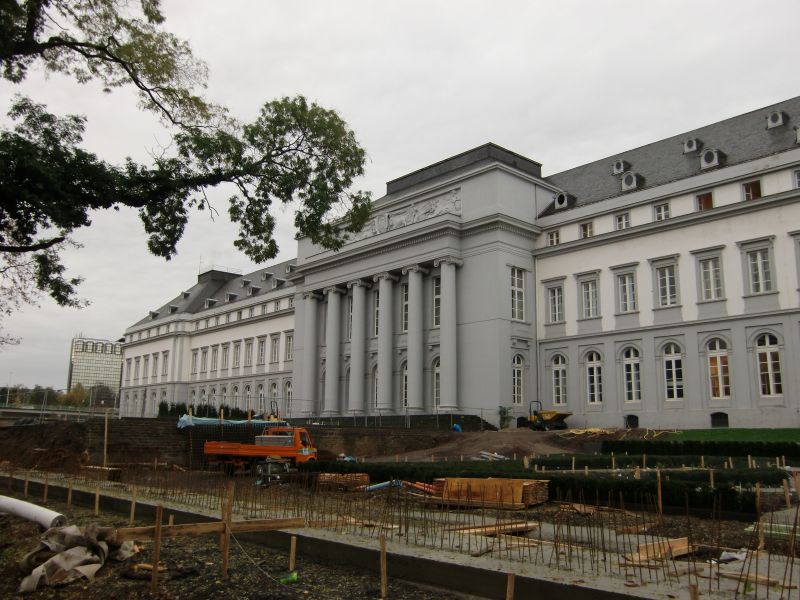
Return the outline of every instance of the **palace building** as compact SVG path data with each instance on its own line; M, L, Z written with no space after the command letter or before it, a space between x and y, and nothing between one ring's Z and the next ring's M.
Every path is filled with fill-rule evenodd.
M158 401L223 404L262 410L277 401L282 414L295 417L467 413L498 423L500 406L517 416L527 416L532 402L573 413L569 425L622 427L797 426L800 421L800 382L793 367L800 359L800 97L545 177L540 163L489 143L388 182L386 195L375 201L371 221L337 253L299 239L296 259L244 275L214 268L199 275L199 281L125 331L122 415L154 416Z

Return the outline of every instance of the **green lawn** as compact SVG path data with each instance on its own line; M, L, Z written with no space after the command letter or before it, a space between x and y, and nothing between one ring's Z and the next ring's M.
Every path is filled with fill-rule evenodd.
M687 430L663 436L659 436L658 440L681 441L735 441L750 442L754 441L773 442L800 442L800 429L796 428L772 429L746 429L716 428L712 429Z

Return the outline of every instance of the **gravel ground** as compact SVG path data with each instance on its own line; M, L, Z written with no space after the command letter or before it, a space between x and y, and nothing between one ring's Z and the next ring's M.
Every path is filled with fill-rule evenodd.
M140 553L121 563L110 561L100 570L94 581L79 580L59 588L40 587L36 592L23 597L15 592L25 574L19 571L18 562L27 553L37 547L39 534L38 527L30 522L0 514L0 598L13 598L81 600L123 598L130 600L142 598L191 599L251 599L255 600L322 599L372 600L380 597L379 575L304 560L299 550L297 561L298 582L288 586L277 581L287 574L288 558L286 554L251 543L242 542L240 547L232 538L228 580L221 580L219 568L221 555L218 549L216 535L167 539L162 543L161 560L168 570L160 575L159 594L151 595L149 574L144 575L147 579L134 578L133 564L152 562L152 542L145 542ZM469 597L435 589L423 587L389 578L389 595L392 600L463 600ZM85 525L95 522L101 525L123 527L128 525L126 518L110 513L103 513L96 519L90 510L75 507L67 516L70 524ZM47 508L64 511L65 505L52 501ZM148 521L136 525L150 525Z

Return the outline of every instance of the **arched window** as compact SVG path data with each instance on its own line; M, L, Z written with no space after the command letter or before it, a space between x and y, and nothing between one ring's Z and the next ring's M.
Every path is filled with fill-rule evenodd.
M758 369L759 373L760 390L761 396L774 396L782 394L782 386L780 362L780 356L777 337L772 334L763 334L756 339Z
M402 401L402 406L407 409L408 405L408 372L407 363L403 363L401 370L401 392L400 396Z
M633 347L628 347L624 349L622 356L623 362L624 390L626 402L637 402L641 401L641 364L639 351Z
M682 359L681 349L676 343L669 343L664 346L663 355L663 364L665 391L665 396L666 400L679 400L684 398Z
M292 406L292 382L288 381L285 385L285 412L287 416L291 416Z
M205 388L202 388L200 394L200 402L201 404L205 404L206 402L206 392Z
M221 405L226 405L227 403L227 387L223 387L221 391Z
M712 338L707 344L707 355L709 375L710 391L710 397L713 399L722 399L730 397L729 359L727 345L724 340L717 338Z
M434 407L440 406L441 400L441 378L440 359L436 358L433 364L432 375L432 398Z
M729 418L727 413L721 412L710 413L711 428L725 428L729 427Z
M552 358L552 396L554 405L565 405L567 402L567 362L565 356L558 354Z
M278 386L277 382L272 382L270 385L270 403L275 402L277 405L278 395Z
M217 404L216 389L217 388L214 387L210 388L209 397L209 402L212 406L216 406Z
M602 380L602 360L600 354L595 351L590 351L586 357L586 370L587 392L587 400L589 404L598 404L603 401Z
M232 402L233 406L239 408L238 386L234 386L232 390Z
M258 391L258 407L261 412L266 412L264 390L263 384L259 384L257 389Z
M517 354L512 357L512 403L515 405L522 405L524 401L524 387L523 372L524 360L522 356Z
M245 410L250 410L251 408L251 388L248 384L245 388Z

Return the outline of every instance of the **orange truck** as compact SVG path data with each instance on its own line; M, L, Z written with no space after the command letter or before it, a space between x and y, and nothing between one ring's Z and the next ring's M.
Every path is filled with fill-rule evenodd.
M269 426L264 429L262 435L256 436L254 444L247 444L219 441L206 441L204 445L204 454L209 465L219 464L229 472L242 468L260 472L269 464L282 464L288 467L317 460L317 450L308 431L301 427L287 427Z

